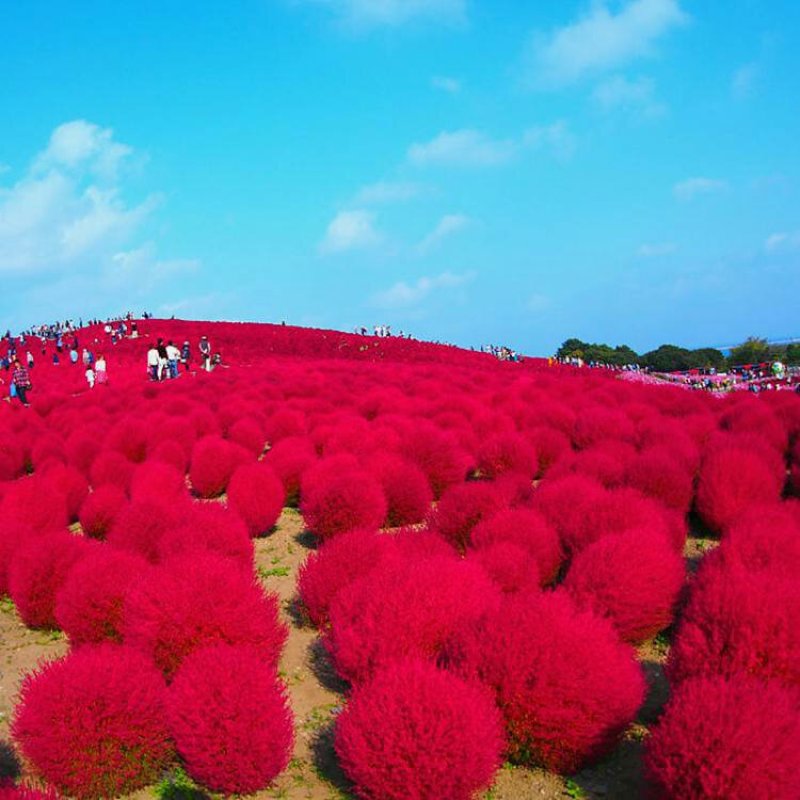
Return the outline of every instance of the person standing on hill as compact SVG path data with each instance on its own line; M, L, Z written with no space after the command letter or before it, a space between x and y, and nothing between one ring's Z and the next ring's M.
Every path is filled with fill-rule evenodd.
M190 343L187 341L185 341L182 346L180 358L181 362L184 366L184 371L187 372L189 371L189 365L191 358Z
M16 395L20 400L23 406L27 407L30 405L27 399L27 393L31 388L31 382L28 369L23 367L16 358L13 365L14 369L12 376L12 381L16 389Z
M201 356L202 368L207 371L210 371L211 367L211 346L207 336L203 335L199 344L199 348Z
M107 385L108 381L107 368L107 364L104 356L101 352L98 356L95 366L95 380L97 385Z
M179 350L174 344L172 340L169 340L166 349L169 367L169 378L174 379L179 377L179 372L178 363L181 355Z
M159 364L159 354L156 346L152 345L147 352L147 365L150 379L154 381L158 380Z

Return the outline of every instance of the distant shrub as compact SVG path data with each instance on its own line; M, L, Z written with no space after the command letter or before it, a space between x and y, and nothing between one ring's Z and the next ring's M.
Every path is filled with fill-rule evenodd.
M229 483L227 496L229 505L243 519L251 536L256 537L269 532L276 524L283 508L284 496L283 485L271 467L263 462L241 464L234 472Z
M709 800L713 798L747 798L751 800L767 800L800 796L800 774L796 768L800 760L800 717L797 694L775 683L763 683L745 674L728 677L706 677L689 680L677 687L658 723L646 741L645 768L661 797L685 800Z
M432 425L421 425L403 441L402 450L404 455L422 469L429 481L435 499L439 499L447 488L464 481L472 465L470 459L452 435L444 432Z
M430 516L430 526L455 545L462 549L470 544L473 529L483 520L494 515L509 505L509 496L499 489L496 483L489 481L472 481L451 486L443 495Z
M386 523L391 528L422 523L429 511L434 497L426 476L418 466L398 455L388 452L380 452L370 457L367 463L367 470L377 478L381 485L387 500L388 507Z
M239 465L246 462L248 457L245 450L236 445L213 434L200 439L195 443L192 453L189 476L194 490L200 497L209 498L219 496L225 491L233 473Z
M190 776L213 791L248 794L267 787L285 768L290 758L294 736L292 718L284 688L278 681L274 668L264 661L260 653L243 646L215 645L196 650L184 660L168 692L168 721L178 752Z
M516 432L503 432L489 437L480 446L477 456L477 466L483 476L492 479L508 473L518 473L530 479L534 478L539 469L539 463L535 449L529 441Z
M128 794L155 781L172 758L172 747L164 720L165 690L162 678L146 658L126 648L106 645L82 648L57 661L49 662L25 678L12 723L12 733L24 756L46 780L68 795L89 800Z
M451 800L470 800L489 785L500 764L504 737L501 717L487 692L423 661L412 660L392 664L379 671L371 681L356 688L337 722L335 748L344 772L353 783L358 796L370 800L422 800L436 797Z

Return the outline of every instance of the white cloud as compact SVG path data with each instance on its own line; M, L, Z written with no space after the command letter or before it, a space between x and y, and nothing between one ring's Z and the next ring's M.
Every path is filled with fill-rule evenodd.
M34 272L58 269L77 264L98 263L125 244L158 204L159 196L153 195L137 205L129 205L125 200L118 179L121 162L132 153L132 148L113 140L111 131L78 119L60 126L52 134L47 148L35 157L31 166L19 181L7 188L0 187L0 272Z
M364 187L356 194L356 203L363 205L381 205L407 201L415 198L424 192L425 187L417 183L407 182L379 182Z
M321 6L327 8L345 25L356 30L362 30L380 27L395 27L416 21L425 21L459 25L466 21L466 0L298 0L302 3Z
M666 106L655 98L655 85L652 79L644 77L632 80L620 75L615 75L605 80L598 85L593 92L592 97L597 106L604 111L609 112L619 110L639 113L647 117L658 117L666 113Z
M792 252L800 250L800 231L792 232L781 232L770 235L766 240L764 246L765 250L769 253L781 253Z
M675 253L678 249L676 244L672 243L656 243L654 244L642 244L637 251L637 255L642 258L656 258L666 256Z
M530 127L523 136L523 145L532 149L542 148L550 150L557 159L564 161L572 157L577 145L577 138L570 130L566 122L560 120L550 125Z
M148 292L158 287L162 287L166 294L170 294L176 278L180 278L198 273L202 267L197 259L159 259L156 247L151 241L139 247L125 251L119 251L112 256L110 269L106 270L105 283L111 288L136 285L139 292Z
M746 100L753 96L756 90L760 72L759 65L755 62L750 62L739 67L734 73L731 80L731 92L734 98L738 100Z
M379 308L388 309L408 307L418 305L435 292L450 290L464 286L476 278L476 272L471 271L461 274L447 272L431 277L422 277L411 284L401 280L388 289L373 296L372 305Z
M704 177L693 177L677 183L673 188L673 192L676 198L683 200L690 200L698 195L715 193L725 190L728 186L727 182L723 180Z
M445 76L434 76L431 80L431 84L433 88L452 94L460 92L462 87L461 82L457 79Z
M408 152L408 161L417 166L484 167L500 166L511 161L526 149L548 149L559 159L568 159L575 150L576 138L565 121L559 121L549 125L535 126L527 129L519 139L493 139L484 132L472 129L442 132L429 142L412 144Z
M374 228L374 214L364 210L352 210L339 212L328 226L325 236L319 247L320 252L324 254L332 254L355 250L369 249L378 245L382 241L382 237Z
M575 21L546 35L538 34L533 37L526 58L531 84L541 88L555 88L576 82L586 76L618 68L636 59L654 55L656 42L670 30L686 22L688 18L681 8L678 0L631 0L615 13L604 0L594 1L586 13Z
M446 239L464 229L470 225L471 221L467 216L459 214L447 214L441 218L434 230L426 236L418 246L418 251L422 254L429 252L440 244Z
M436 165L471 167L487 167L505 163L512 159L517 150L517 144L512 140L494 140L481 131L469 129L441 133L429 142L413 144L409 150L408 157L411 163L421 166Z

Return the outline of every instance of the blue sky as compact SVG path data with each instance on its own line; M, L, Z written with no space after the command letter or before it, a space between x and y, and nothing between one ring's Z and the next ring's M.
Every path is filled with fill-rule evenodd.
M511 0L270 0L121 3L34 1L0 5L0 313L13 328L57 316L119 313L129 307L185 317L278 321L346 329L375 323L465 345L503 342L531 354L547 354L569 335L648 349L666 341L689 346L730 345L749 335L800 336L800 6L793 2L650 0L532 4Z

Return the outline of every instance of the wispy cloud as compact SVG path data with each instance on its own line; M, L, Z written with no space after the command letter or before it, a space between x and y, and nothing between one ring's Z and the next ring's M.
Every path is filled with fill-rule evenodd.
M411 283L403 281L398 282L388 289L373 296L371 300L371 305L385 309L406 308L418 305L435 293L450 290L462 287L475 279L476 274L473 270L462 274L447 272L431 277L422 277Z
M431 86L436 89L447 93L454 94L461 92L462 84L458 79L452 77L442 76L434 76L431 80Z
M675 253L678 248L675 243L665 242L666 243L642 244L637 250L637 256L648 259L653 258L657 258L669 255Z
M324 238L319 247L320 254L335 254L344 252L374 248L381 243L382 237L377 231L374 226L375 215L371 212L363 210L340 211L329 224Z
M728 183L724 180L705 177L693 177L677 183L673 188L673 192L676 198L684 201L693 199L695 196L716 193L724 190L728 188Z
M567 159L573 154L577 141L566 122L559 121L550 125L534 126L528 129L518 138L496 139L481 131L473 129L463 129L455 131L444 131L428 142L412 144L408 152L408 161L417 166L432 166L482 168L507 164L527 149L547 149L558 158Z
M366 30L381 27L396 27L419 21L425 21L456 25L465 24L467 17L466 0L295 0L295 4L314 5L328 9L343 25L355 30Z
M576 20L547 34L537 33L531 38L525 58L528 83L536 88L557 88L577 82L586 76L619 68L639 58L651 56L655 53L657 41L671 30L687 21L688 17L677 0L632 0L616 11L609 8L609 3L601 1L592 3L588 11Z
M126 203L120 177L124 163L133 152L132 148L114 140L112 131L82 120L62 124L55 129L46 148L35 157L30 167L20 180L8 188L0 188L0 272L33 272L57 269L80 262L82 268L96 265L127 244L132 236L160 203L160 196L153 194L137 205Z
M426 188L420 183L396 181L398 182L385 181L387 182L379 182L362 187L356 195L355 202L359 205L382 205L410 201L425 192Z
M597 85L592 94L592 99L599 108L605 112L620 111L632 112L650 118L662 116L666 113L667 107L656 98L654 80L644 77L629 79L621 75L614 75Z
M766 240L764 244L764 248L768 253L775 254L800 251L800 231L795 231L791 232L781 232L770 235Z
M447 214L442 217L434 229L422 240L417 249L420 254L426 254L440 245L443 241L468 227L471 222L470 218L461 214Z

